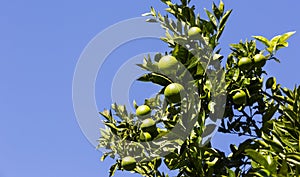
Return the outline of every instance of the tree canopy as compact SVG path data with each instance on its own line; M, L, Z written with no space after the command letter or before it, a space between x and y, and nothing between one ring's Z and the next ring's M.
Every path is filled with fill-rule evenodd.
M248 176L274 176L278 177L295 176L300 176L300 87L296 86L292 89L287 88L276 82L276 77L269 77L264 65L269 62L280 62L275 53L280 49L288 46L287 40L296 32L290 32L268 39L262 36L252 36L252 40L244 40L230 45L231 52L228 56L224 56L219 45L219 41L232 10L226 10L223 1L218 4L213 3L211 10L205 9L206 17L201 16L195 12L195 6L190 6L190 0L181 0L177 3L167 0L160 0L167 5L166 14L162 14L151 7L150 12L143 15L151 17L146 21L153 23L159 23L166 31L166 35L161 38L171 50L164 53L157 53L154 57L146 56L143 64L136 64L147 73L139 78L139 81L152 83L161 86L161 90L152 98L146 98L142 106L134 102L137 113L129 113L125 106L114 103L110 110L101 111L107 129L101 129L101 136L99 140L99 147L107 149L101 160L110 157L117 161L110 168L109 176L113 176L116 170L126 170L150 177L168 177L167 173L158 168L164 163L167 168L178 172L178 176L227 176L231 177ZM215 130L221 133L247 137L242 143L230 145L231 154L227 155L223 150L212 146L209 135ZM262 44L263 48L256 47L258 42Z

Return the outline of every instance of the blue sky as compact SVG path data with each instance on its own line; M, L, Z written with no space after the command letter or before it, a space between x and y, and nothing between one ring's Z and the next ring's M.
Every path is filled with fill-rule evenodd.
M55 0L49 1L26 0L1 0L0 5L0 81L0 112L1 116L0 131L0 177L87 177L108 176L108 169L112 161L108 160L103 163L99 160L101 153L90 144L80 130L74 113L72 101L72 83L75 67L80 55L85 47L94 36L109 26L126 19L136 17L148 11L151 5L162 11L163 7L159 1L134 0L128 1L99 1L94 0L86 1ZM270 75L277 77L278 82L287 87L291 87L300 82L299 76L300 72L298 68L300 64L298 57L300 42L300 28L299 11L300 2L295 0L285 1L260 0L244 1L234 1L224 0L227 8L234 9L233 13L221 40L221 44L224 54L228 53L228 44L237 42L241 39L250 39L252 35L262 35L269 38L288 31L298 31L289 41L290 47L279 52L277 56L281 59L282 63L270 63L266 66ZM127 59L143 52L164 51L164 45L158 41L147 40L143 41L136 41L120 47L109 56L108 60L116 60L121 64ZM96 83L96 98L99 111L110 105L111 101L107 96L111 80L100 73ZM211 7L211 1L205 0L193 0L192 4L197 4L199 10ZM213 142L222 147L230 142L232 138L227 139L218 134ZM146 94L131 92L131 97L142 100L144 95L149 94L147 90L152 88L144 86ZM106 62L106 70L113 70L112 62ZM115 176L134 176L129 173L122 173L118 172ZM136 84L136 88L142 87Z

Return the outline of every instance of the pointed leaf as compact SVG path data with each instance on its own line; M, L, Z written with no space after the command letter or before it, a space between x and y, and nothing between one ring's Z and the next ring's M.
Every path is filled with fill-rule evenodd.
M207 15L210 20L214 26L215 30L217 26L217 20L215 16L209 11L206 9L205 10Z
M254 38L266 45L268 47L270 47L270 41L266 38L262 36L251 36Z
M292 31L294 32L288 32L282 35L281 36L279 40L280 44L282 42L286 42L286 40L288 40L292 35L296 33L296 31Z
M219 10L222 15L224 12L224 4L222 0L221 0L219 6Z
M244 151L246 152L246 154L253 160L257 163L265 167L266 168L268 168L269 165L267 161L264 157L263 155L262 155L258 152L252 149L248 149Z
M117 163L113 165L110 167L109 173L109 177L114 176L114 174L117 169L118 164Z
M221 19L220 21L219 28L220 29L224 27L226 23L226 22L228 19L232 11L233 10L228 10L230 11L227 11Z
M146 74L137 79L137 80L145 82L151 82L162 86L166 86L170 84L171 82L172 84L172 81L166 77L162 75L154 73L148 73L150 74Z

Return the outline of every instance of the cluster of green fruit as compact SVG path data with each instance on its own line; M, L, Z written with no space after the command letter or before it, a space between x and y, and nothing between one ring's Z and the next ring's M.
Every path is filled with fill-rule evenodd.
M250 71L254 67L259 68L263 67L266 63L267 59L267 57L260 53L256 54L252 57L243 57L239 59L237 64L239 68L243 71ZM240 89L238 90L233 92L232 100L234 104L239 105L246 105L247 103L247 94L244 90Z
M151 118L149 118L151 114L151 108L147 105L140 105L142 106L138 106L136 110L136 115L139 117L144 119L141 123L140 127L141 131L140 135L139 136L141 142L147 142L153 140L153 138L157 137L160 132L161 134L161 130L158 128L157 128L155 120L154 120ZM135 158L131 156L127 156L121 159L121 165L124 170L131 171L135 169L137 165L137 162ZM145 117L149 117L145 119L144 120Z
M140 135L140 141L144 142L151 141L153 136L153 135L150 134L150 132L154 132L156 128L156 123L153 119L149 118L147 118L143 120L140 127L142 131ZM150 116L151 112L151 108L147 105L140 105L136 110L136 115L140 118L144 118Z
M238 60L238 65L240 69L245 70L250 70L253 66L256 67L260 68L264 66L266 63L267 57L260 53L255 55L254 55L252 59L248 57L243 57Z
M164 91L164 95L168 102L173 103L179 103L181 100L182 93L184 89L184 88L181 84L177 83L171 83L166 87ZM173 56L167 55L168 56L164 56L159 60L158 65L158 67L161 72L165 74L169 74L176 73L177 67L178 69L179 64L178 60Z
M156 123L153 119L149 118L143 120L140 126L141 130L142 130L140 134L140 141L144 142L151 141L157 132ZM121 165L124 170L131 171L135 169L137 164L137 163L135 158L131 156L128 156L121 159ZM143 117L151 114L151 108L147 105L140 105L136 110L136 115L139 116Z
M136 116L142 120L140 127L141 132L139 136L141 142L147 142L152 140L161 134L165 134L167 130L163 130L157 127L157 125L156 121L151 118L151 114L152 110L148 105L141 105L136 108ZM177 83L171 83L165 87L164 92L165 99L170 103L178 103L182 101L181 97L184 90L184 88L181 84ZM179 64L178 60L174 57L169 55L165 56L162 56L157 65L160 71L164 74L170 74L176 72L177 69ZM131 156L127 156L127 157L122 158L121 165L124 170L130 171L134 170L137 164L136 159Z

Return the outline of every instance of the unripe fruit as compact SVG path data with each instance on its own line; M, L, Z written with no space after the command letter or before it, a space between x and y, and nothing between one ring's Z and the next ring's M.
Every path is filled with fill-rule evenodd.
M164 95L169 102L172 103L176 103L181 102L181 96L182 92L184 89L184 88L181 84L177 83L173 83L171 84L170 84L166 87L164 91Z
M233 102L238 105L242 105L246 103L247 99L246 93L242 90L240 90L234 94L232 98L233 98Z
M136 115L139 116L146 116L150 114L151 112L151 108L147 105L143 105L139 106L136 110Z
M146 132L142 132L140 135L140 140L143 142L151 141L152 139L152 137L150 133Z
M238 65L241 69L246 70L250 69L252 62L253 61L249 58L247 57L243 57L239 59L238 64Z
M178 67L178 63L179 63L175 57L168 55L166 56L164 56L159 60L158 65L158 69L165 74L170 74L176 72L176 71Z
M266 63L266 57L264 55L260 54L257 54L253 57L256 68L257 67L263 67Z
M200 35L201 29L198 27L191 27L188 31L188 36L193 38L194 37L198 37Z
M140 128L145 132L151 132L149 133L156 131L156 123L153 119L149 118L148 118L144 120L143 120L141 125Z
M129 156L128 156L124 158L123 158L121 162L121 166L126 170L128 171L132 171L136 166L136 161L133 157Z

